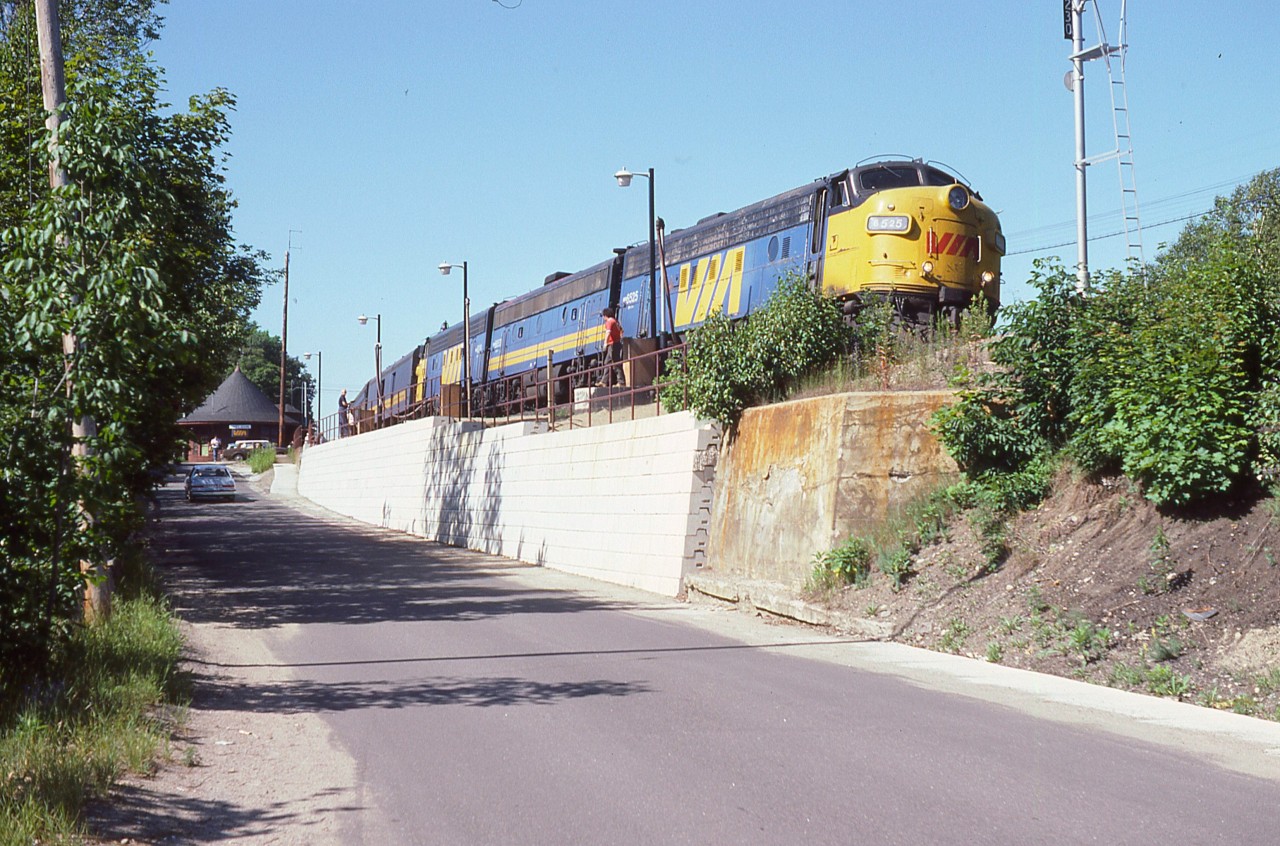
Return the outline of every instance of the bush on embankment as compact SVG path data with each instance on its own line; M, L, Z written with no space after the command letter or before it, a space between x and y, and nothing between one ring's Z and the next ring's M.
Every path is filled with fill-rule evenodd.
M748 406L778 399L809 373L832 364L851 347L853 336L834 300L811 289L800 274L783 279L765 306L745 320L731 321L719 310L687 335L687 346L668 361L662 383L662 403L669 408L691 408L701 416L731 427Z
M1104 273L1086 293L1077 292L1075 278L1058 265L1039 263L1031 281L1039 295L1004 310L1005 334L991 346L992 359L1001 369L964 393L959 403L936 416L937 431L968 477L996 486L1015 475L1033 473L1047 480L1048 456L1060 452L1089 472L1120 472L1139 484L1147 498L1159 505L1186 506L1240 487L1274 481L1280 453L1280 170L1261 174L1184 231L1176 243L1154 263L1128 272Z

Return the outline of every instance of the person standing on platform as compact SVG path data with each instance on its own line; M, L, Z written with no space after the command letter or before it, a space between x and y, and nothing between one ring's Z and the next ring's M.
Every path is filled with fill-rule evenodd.
M603 363L608 366L604 375L606 387L615 384L625 386L625 376L620 365L623 352L623 333L621 325L616 318L614 308L606 307L601 312L606 333Z

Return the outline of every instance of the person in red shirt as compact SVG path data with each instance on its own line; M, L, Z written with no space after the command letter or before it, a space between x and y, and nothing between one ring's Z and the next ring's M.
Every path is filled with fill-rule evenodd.
M606 306L601 313L603 318L606 335L603 356L605 365L613 365L605 371L606 387L616 383L625 387L625 377L619 364L622 360L623 342L623 333L622 328L615 315L615 309Z

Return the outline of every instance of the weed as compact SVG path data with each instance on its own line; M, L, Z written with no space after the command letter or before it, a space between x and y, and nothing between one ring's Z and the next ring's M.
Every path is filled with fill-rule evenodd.
M272 447L266 447L255 450L249 454L247 461L251 472L258 474L265 472L273 467L276 459L276 450Z
M833 549L823 553L817 553L814 557L815 565L814 574L815 580L825 584L852 584L859 587L865 586L870 572L870 564L873 551L869 542L860 537L854 536L849 538Z
M1231 701L1231 709L1234 713L1251 716L1257 712L1258 708L1258 702L1254 697L1247 695L1240 695Z
M1113 686L1127 688L1134 688L1146 683L1146 673L1143 668L1133 666L1123 663L1118 663L1111 668L1109 683Z
M1174 582L1176 574L1176 563L1170 553L1170 543L1161 526L1158 526L1148 551L1148 566L1152 574L1152 578L1140 577L1137 583L1142 592L1149 595L1167 593L1174 589Z
M1007 518L1005 512L987 504L982 504L973 511L970 518L972 524L979 539L979 546L985 562L985 568L988 573L996 572L1010 553L1007 540Z
M932 602L941 596L941 590L937 583L926 575L921 575L914 582L916 591L923 602Z
M1042 593L1038 585L1032 585L1027 592L1026 599L1029 610L1034 613L1042 613L1046 611L1050 608L1049 604L1043 598Z
M1280 520L1280 496L1272 496L1263 501L1262 506L1263 510L1268 514L1270 520Z
M1043 649L1048 650L1050 654L1056 654L1058 641L1062 638L1065 633L1062 626L1055 620L1040 613L1035 613L1030 616L1029 621L1032 631L1032 640Z
M957 654L972 630L966 622L960 618L954 617L949 620L939 642L939 647L941 651Z
M878 604L874 603L865 607L864 612L864 616L871 618L876 617L879 613L881 606Z
M1012 634L1020 630L1025 622L1025 618L1019 615L1011 617L1002 617L999 619L998 626L1001 631L1007 634Z
M1193 686L1189 677L1175 672L1167 666L1160 666L1150 669L1146 674L1146 681L1149 692L1158 696L1171 696L1181 699L1191 691Z
M892 580L892 590L896 592L901 590L905 585L907 580L913 572L911 565L911 555L907 549L901 548L890 554L879 556L878 568Z
M1183 653L1184 647L1182 643L1178 638L1171 636L1165 638L1154 636L1148 645L1146 652L1146 657L1153 662L1160 663L1178 658Z
M1070 650L1080 656L1082 663L1087 664L1097 660L1113 645L1113 635L1110 630L1098 627L1086 620L1081 620L1068 634L1068 645Z
M1260 674L1255 677L1254 682L1260 693L1267 695L1280 691L1280 668L1270 668L1267 672Z
M1196 703L1203 707L1215 708L1219 707L1221 700L1218 686L1215 686L1207 691L1203 691L1196 697Z
M991 663L1001 663L1003 656L1003 649L1000 643L996 641L992 641L988 645L986 652L986 660Z
M147 773L165 740L165 726L146 715L179 686L175 671L182 641L164 605L156 600L143 597L119 602L110 620L78 631L61 660L49 669L51 679L44 694L21 707L6 701L3 709L16 717L0 729L0 843L68 842L87 797L104 793L117 773L126 769Z

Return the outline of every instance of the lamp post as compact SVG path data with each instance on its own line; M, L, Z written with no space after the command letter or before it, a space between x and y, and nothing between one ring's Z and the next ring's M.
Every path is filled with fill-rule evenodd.
M379 414L381 413L383 396L383 387L381 377L381 316L380 313L375 316L376 324L375 365L375 381L377 393L378 407ZM357 318L358 321L362 326L367 324L369 317L361 313Z
M472 415L471 400L470 354L469 306L468 283L468 263L465 261L460 264L442 262L438 267L442 275L448 276L453 268L461 268L463 272L463 326L464 336L463 359L463 378L466 414L469 419Z
M649 250L650 272L649 288L650 300L650 336L656 339L658 335L658 306L656 276L656 253L654 169L650 166L645 173L635 173L624 168L613 174L619 186L624 188L628 187L636 176L648 179L649 219ZM665 315L666 305L664 296L663 311Z
M322 406L322 354L320 350L315 352L307 352L303 354L304 360L309 361L313 355L317 357L318 368L317 383L317 416L323 419Z

